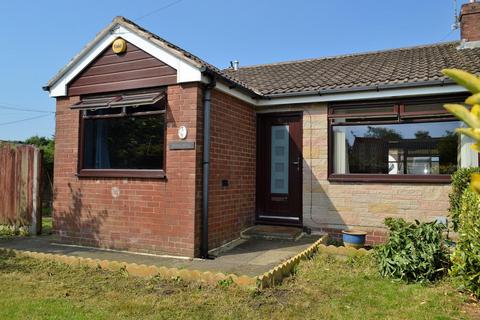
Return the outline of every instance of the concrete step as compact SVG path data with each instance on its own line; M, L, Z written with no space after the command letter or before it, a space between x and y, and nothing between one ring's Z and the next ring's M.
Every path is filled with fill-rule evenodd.
M302 228L294 227L281 226L261 225L256 225L241 231L241 238L246 239L259 239L274 240L297 241L303 236L303 232Z

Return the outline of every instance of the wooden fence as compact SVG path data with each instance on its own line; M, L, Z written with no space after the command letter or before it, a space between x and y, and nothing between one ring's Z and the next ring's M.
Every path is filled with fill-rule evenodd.
M29 145L20 145L4 143L0 143L0 224L10 224L29 226L29 230L30 234L37 234L41 232L41 182L42 152L36 147Z

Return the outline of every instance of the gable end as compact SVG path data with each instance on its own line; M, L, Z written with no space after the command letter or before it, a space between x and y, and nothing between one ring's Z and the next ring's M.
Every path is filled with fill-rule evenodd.
M73 80L68 84L68 95L80 95L124 90L168 85L177 83L177 71L173 68L142 50L131 43L127 42L127 51L123 54L115 54L109 46Z

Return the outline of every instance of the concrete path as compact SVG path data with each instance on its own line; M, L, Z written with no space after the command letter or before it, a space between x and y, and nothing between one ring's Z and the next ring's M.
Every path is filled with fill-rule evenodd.
M212 260L193 259L169 257L119 251L113 251L87 247L63 245L55 242L54 236L46 236L5 239L0 239L0 248L14 249L82 257L87 258L133 263L168 267L173 268L207 271L229 273L238 275L257 276L262 274L307 248L321 237L312 235L303 237L295 242L289 241L253 239L244 240L241 244L227 251L220 253L218 257Z

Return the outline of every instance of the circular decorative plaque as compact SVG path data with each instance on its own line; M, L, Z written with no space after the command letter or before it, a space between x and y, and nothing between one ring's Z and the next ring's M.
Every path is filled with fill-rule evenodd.
M112 49L114 53L119 54L123 53L125 52L127 48L127 44L125 40L121 38L117 38L112 44Z
M184 126L180 126L178 129L178 137L183 140L187 137L188 131L186 127Z

